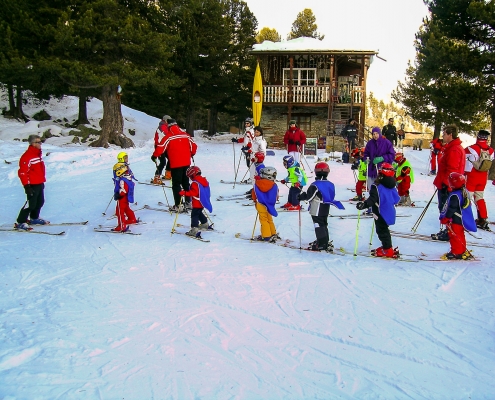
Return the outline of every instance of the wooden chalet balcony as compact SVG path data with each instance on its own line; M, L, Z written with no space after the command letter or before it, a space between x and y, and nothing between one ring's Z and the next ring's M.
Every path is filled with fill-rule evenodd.
M292 86L293 94L292 103L312 104L328 104L330 97L330 86ZM289 87L281 85L263 85L263 103L267 104L268 103L289 103ZM363 98L363 88L355 86L353 91L354 93L354 99L353 104L362 104ZM351 103L350 96L343 96L333 95L332 101L334 101L335 105L342 104L342 105Z

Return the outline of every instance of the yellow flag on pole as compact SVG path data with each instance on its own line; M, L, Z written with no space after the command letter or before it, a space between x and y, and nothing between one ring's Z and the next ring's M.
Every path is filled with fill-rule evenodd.
M253 110L253 118L255 126L257 126L260 124L262 109L263 91L262 78L259 63L258 61L256 69L253 86L252 108Z

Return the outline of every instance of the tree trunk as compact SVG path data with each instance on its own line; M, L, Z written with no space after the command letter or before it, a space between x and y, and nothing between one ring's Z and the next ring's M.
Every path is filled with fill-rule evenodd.
M195 110L194 106L190 106L187 113L186 122L186 132L192 137L194 137L194 133L195 115Z
M91 143L90 146L95 147L101 147L108 148L110 144L114 144L123 148L135 147L133 141L125 136L123 132L123 119L121 111L121 104L120 99L117 95L117 87L112 85L105 85L102 90L103 116L102 120L100 121L101 129L102 127L100 138Z
M492 106L490 111L491 125L491 143L490 145L493 149L495 145L495 100L493 101L492 102ZM492 162L492 165L489 171L488 179L491 180L495 180L495 162Z
M217 131L218 110L217 106L216 104L212 104L209 110L208 132L208 135L211 136L215 135Z
M7 86L9 103L9 115L13 116L16 107L15 103L14 94L14 90L12 84L8 84Z
M12 116L17 119L21 119L25 121L23 122L28 122L29 120L23 111L22 94L22 87L19 85L17 85L16 92L16 97L15 106L12 110Z
M87 100L86 91L81 89L79 94L78 111L78 118L75 124L76 126L78 125L82 125L89 124L89 121L87 115Z
M438 117L439 115L438 111L437 110L435 117L434 128L434 132L433 139L438 139L440 136L441 130L441 126L442 124Z

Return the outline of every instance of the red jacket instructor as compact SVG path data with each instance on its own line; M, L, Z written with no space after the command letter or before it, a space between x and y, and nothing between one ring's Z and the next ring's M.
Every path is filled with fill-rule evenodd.
M22 229L27 230L31 229L28 224L28 216L30 219L29 224L38 224L43 225L49 222L39 218L41 209L44 204L44 182L46 181L45 174L45 166L42 157L41 144L42 144L40 136L36 135L29 135L28 140L29 146L25 153L20 157L18 175L24 188L27 198L26 202L20 211L15 226L18 229Z

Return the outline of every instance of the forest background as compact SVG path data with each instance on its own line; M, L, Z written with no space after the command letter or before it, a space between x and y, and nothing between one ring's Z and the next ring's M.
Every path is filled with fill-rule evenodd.
M195 129L204 128L211 134L236 126L250 113L252 79L254 75L255 59L248 54L252 46L265 40L280 41L283 37L274 29L264 27L258 30L258 21L245 2L240 0L158 0L151 2L136 0L3 0L5 5L0 11L0 81L9 95L9 109L3 110L4 114L28 120L21 107L28 95L41 100L54 96L73 95L80 97L79 118L66 123L79 126L87 123L86 102L89 97L97 97L103 101L103 116L99 138L90 145L107 147L109 143L128 148L133 145L131 138L123 134L121 103L159 118L164 111L173 116L192 134ZM495 0L424 0L428 13L417 33L414 43L416 56L406 70L404 79L391 94L393 101L378 99L371 92L367 97L369 111L366 125L383 125L388 116L393 115L404 121L409 130L424 132L431 127L437 137L445 124L456 123L466 132L474 132L482 127L494 133L495 99ZM306 8L296 16L286 39L304 36L323 39L311 9Z

